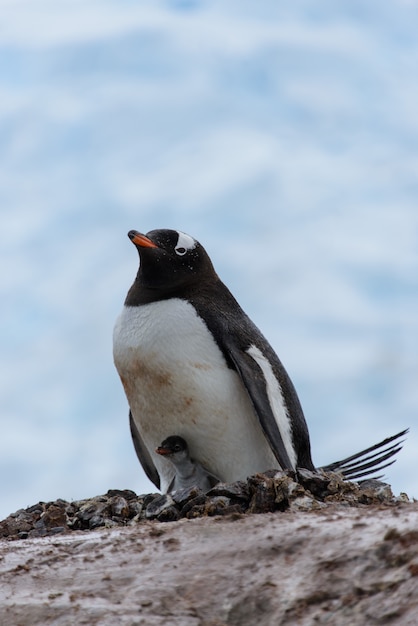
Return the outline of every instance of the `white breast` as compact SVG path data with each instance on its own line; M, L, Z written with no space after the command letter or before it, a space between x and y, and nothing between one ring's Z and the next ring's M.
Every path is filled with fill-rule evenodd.
M184 436L189 445L191 456L224 481L235 481L278 465L266 441L245 388L235 371L229 369L221 352L206 326L191 304L179 299L171 299L135 307L125 307L116 322L114 333L114 360L125 390L135 422L160 474L163 492L167 489L172 476L171 464L153 451L168 435Z

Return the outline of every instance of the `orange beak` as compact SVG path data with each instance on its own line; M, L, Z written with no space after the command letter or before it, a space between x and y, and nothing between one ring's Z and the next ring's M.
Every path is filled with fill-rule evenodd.
M134 230L130 230L132 231L129 231L128 236L133 243L141 247L154 248L158 248L158 246L147 237L144 235Z
M172 451L171 449L162 447L157 447L155 450L155 452L161 455L167 455L171 453Z

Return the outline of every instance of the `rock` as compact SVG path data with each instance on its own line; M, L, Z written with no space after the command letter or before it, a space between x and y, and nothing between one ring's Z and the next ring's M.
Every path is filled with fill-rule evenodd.
M55 503L50 503L42 514L40 519L42 520L46 528L50 529L61 526L63 527L67 525L66 507L67 503L62 501L58 501Z
M283 473L277 475L274 479L275 495L276 493L275 501L280 510L285 510L289 505L289 500L304 496L306 493L305 489L290 476Z
M137 498L138 497L134 491L130 490L109 489L106 495L109 497L114 497L118 496L123 497L125 500L129 501Z
M376 499L382 502L390 500L393 500L394 496L392 491L390 485L379 480L370 479L359 482L359 486L361 491L368 494L369 498L373 499L374 502Z
M111 498L110 506L112 515L117 517L128 518L130 513L130 509L127 501L124 497L119 495L116 495Z
M192 497L184 503L181 509L181 516L184 517L191 518L200 516L204 514L205 507L208 497L200 490L198 490L198 494L196 496Z
M217 515L222 515L229 506L230 508L231 500L225 496L216 496L208 499L206 506L205 514L210 516Z
M212 488L207 494L209 497L218 496L225 496L231 499L231 501L245 501L249 500L250 495L248 483L243 481L239 481L232 483L219 483Z
M306 495L302 496L298 496L290 501L290 509L294 511L309 511L318 510L322 508L326 508L326 504Z
M182 489L178 490L172 494L171 494L174 501L181 509L187 502L197 497L204 496L203 492L200 488L196 487L189 487Z
M179 517L179 512L172 497L168 493L158 497L148 504L145 511L145 515L146 519L158 519L161 521L176 521Z
M110 517L110 508L108 499L102 496L101 496L85 501L81 505L75 516L73 524L73 528L78 529L92 529L107 525L106 524L106 519Z
M117 528L73 532L13 542L0 541L0 625L5 626L88 624L128 626L269 626L274 623L283 626L326 624L337 626L357 626L384 624L396 626L414 626L418 612L418 504L401 502L343 507L340 501L324 503L320 510L305 510L298 504L321 501L305 491L305 495L289 498L290 509L263 514L202 516L189 522L186 518L167 524L142 519L132 526L123 527L122 518ZM226 496L215 496L218 500L206 499L206 505L228 509L233 501ZM44 503L36 516L46 510ZM105 500L110 503L114 496L108 495ZM256 480L256 492L261 483Z
M328 486L330 482L330 477L323 472L317 471L313 471L302 468L298 468L297 473L297 478L299 483L306 489L310 491L313 495L318 497L322 499L326 495Z
M248 479L248 483L250 499L248 510L249 513L263 513L272 512L277 508L276 503L276 495L274 479L264 474L258 474Z

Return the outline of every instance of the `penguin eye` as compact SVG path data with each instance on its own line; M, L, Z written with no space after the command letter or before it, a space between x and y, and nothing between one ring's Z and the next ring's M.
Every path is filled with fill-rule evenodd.
M181 256L185 255L187 251L186 248L182 247L177 247L179 248L175 248L175 251L177 255Z
M180 444L179 446L178 444L174 446L174 451L177 452L181 450Z

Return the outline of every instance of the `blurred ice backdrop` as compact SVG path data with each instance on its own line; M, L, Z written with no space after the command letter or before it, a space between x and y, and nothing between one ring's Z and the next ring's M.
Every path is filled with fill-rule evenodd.
M352 453L410 425L411 432L396 464L385 473L394 490L416 496L418 429L418 6L417 1L341 0L278 2L274 0L151 0L0 0L0 78L1 346L0 517L41 500L85 498L115 488L154 491L137 462L129 434L126 401L112 361L112 326L137 270L137 252L126 236L128 229L177 228L192 234L205 245L220 275L275 348L295 382L310 427L314 460L319 465Z

